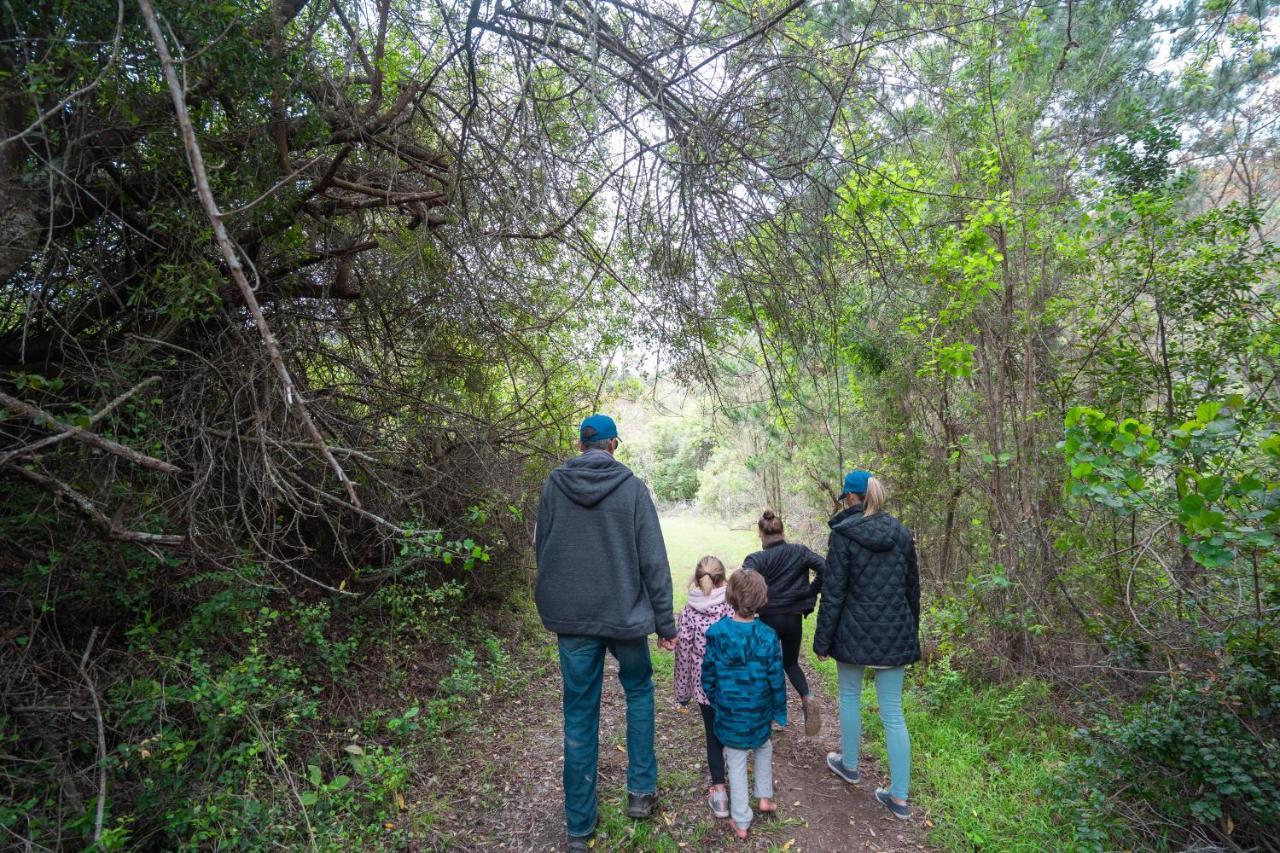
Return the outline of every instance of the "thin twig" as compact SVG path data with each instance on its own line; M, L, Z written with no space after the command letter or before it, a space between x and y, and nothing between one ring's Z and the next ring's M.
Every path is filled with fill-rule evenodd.
M92 629L90 637L80 660L78 669L81 676L89 690L93 705L97 729L99 785L98 796L95 814L94 837L95 844L100 843L102 832L106 794L106 750L104 722L96 687L88 672L87 663L100 628L96 626Z

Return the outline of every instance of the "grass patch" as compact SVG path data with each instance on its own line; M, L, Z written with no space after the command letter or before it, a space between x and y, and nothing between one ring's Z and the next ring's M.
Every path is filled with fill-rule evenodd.
M660 520L671 569L674 597L674 607L677 613L684 607L688 587L698 560L708 554L718 557L731 572L739 567L747 555L760 549L760 542L755 530L733 530L724 522L696 516L667 516Z
M947 850L1037 851L1075 848L1074 829L1063 813L1069 808L1053 793L1061 787L1062 768L1072 752L1068 729L1056 717L1048 701L1048 686L1041 681L975 686L945 660L931 668L911 667L904 709L912 744L912 800L923 809L932 825L928 840ZM887 776L888 763L874 688L869 676L862 692L862 751L876 760ZM829 695L839 695L835 661L818 662L811 646L814 620L806 620L806 650Z

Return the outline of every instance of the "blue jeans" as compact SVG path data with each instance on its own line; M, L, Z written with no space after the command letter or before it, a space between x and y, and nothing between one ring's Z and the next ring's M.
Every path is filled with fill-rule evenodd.
M610 651L618 662L620 682L626 694L627 713L627 791L636 794L653 794L657 788L657 766L654 745L654 686L647 638L625 640L592 636L559 635L558 641L563 687L564 747L563 777L567 828L569 836L588 836L593 832L597 819L597 784L600 710L605 650Z
M903 712L902 700L905 667L873 670L881 719L884 726L891 780L890 794L904 801L908 798L910 767L910 742ZM838 663L839 705L843 752L842 763L851 770L857 767L861 725L860 704L864 667Z

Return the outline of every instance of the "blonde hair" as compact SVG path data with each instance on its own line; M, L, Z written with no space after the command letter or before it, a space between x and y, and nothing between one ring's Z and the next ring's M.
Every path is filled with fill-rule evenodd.
M767 603L768 597L767 583L758 572L743 569L735 572L728 582L726 593L726 601L741 618L748 618L755 616L759 609Z
M868 478L867 490L863 500L863 517L874 515L882 509L886 500L886 492L882 483L877 477L873 476Z
M859 498L864 517L874 515L882 510L887 498L886 491L881 481L873 475L869 476L865 494L851 493L845 496L845 506L854 507L853 498Z
M698 561L690 588L697 587L706 595L710 595L715 588L724 585L726 571L723 563L715 556L708 555L703 557Z

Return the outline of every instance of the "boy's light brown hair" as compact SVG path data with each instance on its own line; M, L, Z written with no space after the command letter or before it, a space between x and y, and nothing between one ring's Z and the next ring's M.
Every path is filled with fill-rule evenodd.
M754 617L767 601L768 594L766 581L758 572L747 570L739 570L730 576L727 584L725 596L726 602L732 607L739 617L746 618Z

